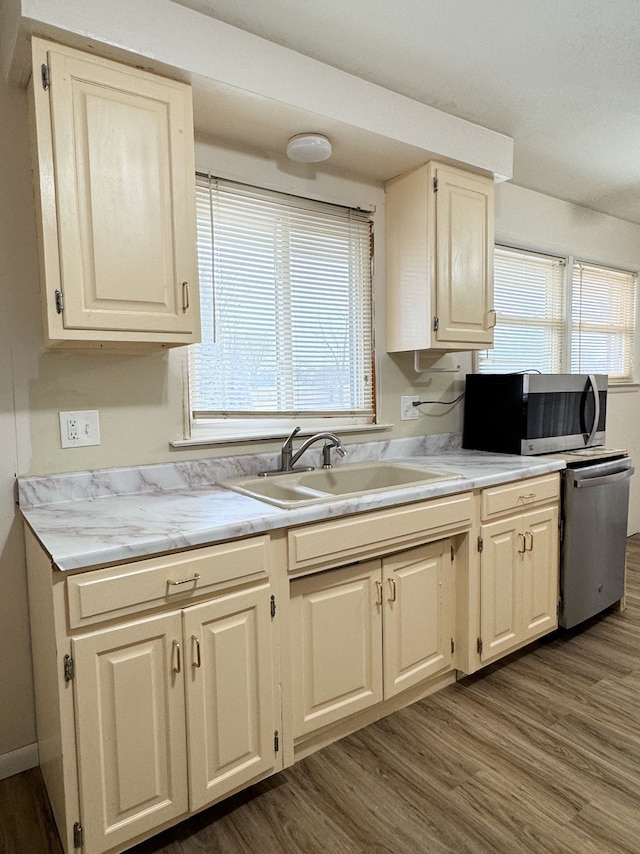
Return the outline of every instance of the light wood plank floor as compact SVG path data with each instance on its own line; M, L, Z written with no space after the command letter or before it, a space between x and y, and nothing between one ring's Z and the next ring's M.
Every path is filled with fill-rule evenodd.
M640 537L628 540L628 583L626 612L611 612L572 632L559 632L539 644L310 756L290 769L132 849L132 854L365 854L450 854L611 854L640 852ZM61 854L36 769L0 782L0 854Z

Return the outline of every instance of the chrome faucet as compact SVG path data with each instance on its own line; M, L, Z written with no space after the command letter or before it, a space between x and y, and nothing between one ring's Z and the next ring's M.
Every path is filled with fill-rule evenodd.
M308 448L317 441L324 439L325 443L323 450L323 468L331 468L330 452L332 447L335 447L339 454L343 457L346 455L347 451L338 437L331 433L327 432L318 433L305 440L298 450L294 454L293 449L293 439L299 432L301 428L298 426L291 433L282 445L281 454L281 464L280 471L292 471L296 463Z

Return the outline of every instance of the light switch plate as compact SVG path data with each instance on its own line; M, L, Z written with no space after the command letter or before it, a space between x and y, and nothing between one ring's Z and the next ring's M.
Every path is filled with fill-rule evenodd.
M61 448L67 448L101 445L98 410L86 410L84 411L71 411L59 412Z

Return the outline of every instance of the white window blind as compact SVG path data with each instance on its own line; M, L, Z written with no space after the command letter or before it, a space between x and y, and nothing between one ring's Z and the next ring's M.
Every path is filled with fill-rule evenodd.
M573 270L571 345L571 371L581 373L606 373L612 381L627 382L632 381L634 335L636 306L636 274L583 263L575 262Z
M482 373L497 373L536 370L546 373L561 372L563 368L565 329L565 296L564 279L565 259L496 246L494 256L494 303L497 314L493 349L481 352L478 357L478 370Z
M203 330L202 343L189 348L190 403L194 418L297 416L360 416L372 421L374 412L374 391L371 272L372 222L368 213L198 175L196 184L199 263Z

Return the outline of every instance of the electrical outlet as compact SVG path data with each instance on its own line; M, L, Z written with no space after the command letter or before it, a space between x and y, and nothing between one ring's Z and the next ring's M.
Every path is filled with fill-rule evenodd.
M88 410L86 411L73 411L59 412L61 447L66 448L101 445L99 422L99 414L97 410Z
M415 395L411 395L409 396L401 396L400 403L400 417L402 421L411 420L415 420L419 419L420 413L417 407L412 406L413 402L419 400L419 396Z

